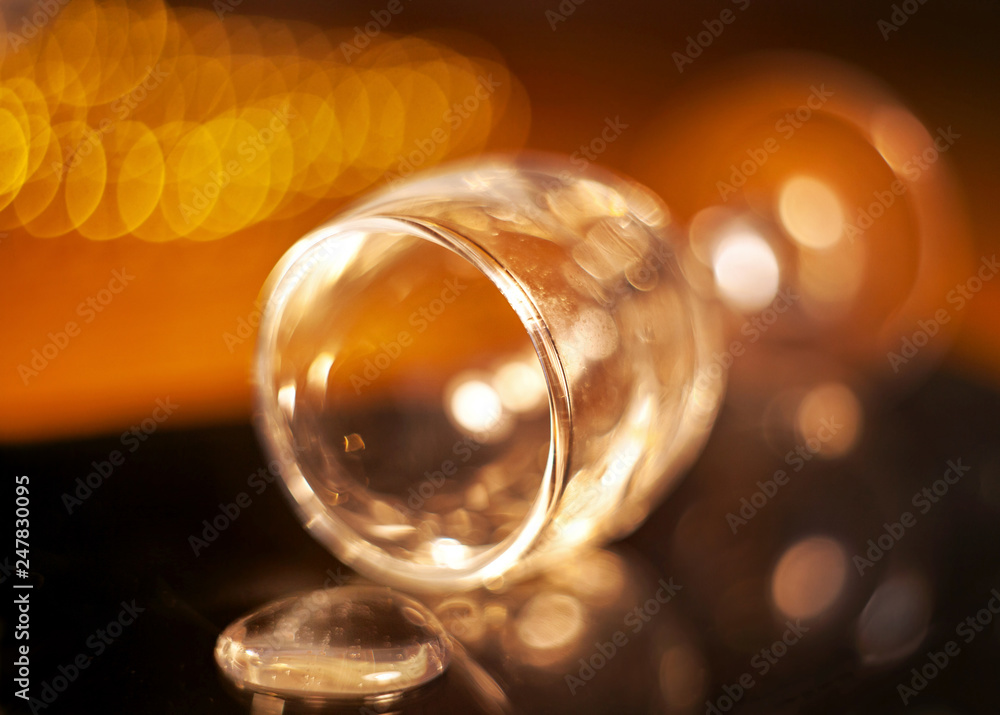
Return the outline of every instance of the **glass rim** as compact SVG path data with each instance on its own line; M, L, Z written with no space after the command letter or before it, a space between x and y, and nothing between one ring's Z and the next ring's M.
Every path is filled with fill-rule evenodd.
M267 278L261 294L265 301L253 361L256 413L265 419L258 429L268 455L279 463L282 487L308 532L334 555L359 572L411 590L438 591L450 589L466 589L487 584L511 571L542 536L567 481L571 443L571 406L567 379L555 342L527 287L492 254L472 239L425 221L389 215L361 216L354 214L341 220L336 217L296 242L282 257ZM391 555L362 536L324 503L300 468L273 382L279 325L291 296L310 271L324 260L313 261L314 252L326 248L332 260L337 258L338 246L351 233L361 238L379 233L403 233L445 248L466 261L490 281L517 316L531 342L544 376L549 407L549 453L535 496L515 530L476 555L463 557L459 566L421 563Z

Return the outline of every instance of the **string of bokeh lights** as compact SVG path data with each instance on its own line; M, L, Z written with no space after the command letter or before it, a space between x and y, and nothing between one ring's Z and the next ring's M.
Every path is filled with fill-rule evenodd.
M100 2L76 0L37 17L6 18L4 55L0 64L0 230L20 229L40 238L76 233L97 241L132 235L148 241L217 239L261 221L294 217L322 200L348 196L451 157L481 151L505 115L516 133L526 129L528 120L523 90L487 46L465 54L430 36L397 37L381 32L363 42L348 29L324 30L312 24L165 6L160 0Z

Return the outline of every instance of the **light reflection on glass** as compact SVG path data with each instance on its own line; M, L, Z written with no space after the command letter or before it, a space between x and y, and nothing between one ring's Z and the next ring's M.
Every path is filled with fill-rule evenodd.
M421 589L450 590L494 583L512 570L530 574L587 542L620 537L637 526L697 452L714 417L724 380L721 370L694 385L716 344L714 310L695 296L677 266L672 232L654 231L644 220L666 222L666 210L652 210L652 196L609 174L566 175L561 160L528 155L516 161L481 162L430 175L372 197L301 240L272 271L258 352L258 389L272 421L262 432L277 458L297 464L289 478L306 481L313 492L289 485L315 535L341 558L380 581ZM629 212L629 196L644 208L641 216ZM365 448L352 449L351 434L359 435ZM303 452L289 453L294 441L305 445Z
M397 671L388 671L384 672L367 674L363 676L363 679L373 681L380 684L399 679L403 674Z
M502 366L495 374L493 383L503 407L514 412L530 412L543 406L547 396L544 376L539 369L536 357L533 353L525 360L510 361Z
M572 339L574 347L583 355L590 360L600 360L605 359L612 355L619 346L618 331L613 319L605 311L594 309L588 309L580 312L574 325Z
M503 415L503 406L497 391L486 381L473 376L459 376L456 380L448 398L448 413L462 430L469 434L484 436L494 432L500 427Z
M310 392L322 401L325 397L327 382L330 370L334 362L334 356L324 351L317 356L310 365L307 375L307 382Z
M469 550L467 546L455 539L449 538L438 538L430 543L431 554L435 564L454 568L459 566L468 558Z
M294 418L296 395L296 387L295 383L287 383L281 387L278 393L278 403L289 419Z

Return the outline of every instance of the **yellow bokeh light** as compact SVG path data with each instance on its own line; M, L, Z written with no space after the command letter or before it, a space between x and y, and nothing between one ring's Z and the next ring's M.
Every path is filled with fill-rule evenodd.
M107 166L107 186L100 203L91 216L77 227L81 234L95 240L105 240L122 236L131 232L145 221L156 207L161 197L165 173L164 161L159 144L151 130L140 122L122 122L103 141L106 150Z
M20 120L6 108L0 108L0 207L10 202L20 189L26 177L28 165L28 144Z
M49 109L44 95L33 81L24 77L14 77L4 81L1 91L5 97L8 93L13 94L26 113L26 122L21 122L28 141L29 156L26 176L31 176L39 167L48 150L51 134ZM5 100L0 105L6 107Z
M95 241L134 235L149 241L220 238L262 221L293 218L321 200L346 196L461 154L483 149L517 84L489 50L473 60L430 38L380 35L355 56L344 55L341 30L326 31L314 25L234 14L221 23L216 13L203 9L166 7L161 0L74 0L0 62L0 155L0 224L7 228L22 227L35 236L51 237L75 231Z
M62 153L59 134L51 130L48 134L48 145L43 159L36 170L30 175L22 188L17 194L10 206L0 214L3 218L2 227L8 229L28 223L44 211L50 204L60 189L62 177Z

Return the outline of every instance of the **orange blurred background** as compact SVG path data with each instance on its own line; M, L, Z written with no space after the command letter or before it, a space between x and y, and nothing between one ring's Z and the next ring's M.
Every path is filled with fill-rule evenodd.
M968 38L997 25L1000 9L984 3L927 4L885 38L879 21L890 16L890 5L706 4L582 3L514 4L498 9L447 2L320 5L223 0L187 7L141 2L73 1L3 6L5 50L0 69L0 301L3 306L3 347L0 357L0 440L18 442L118 431L149 416L159 398L179 405L170 427L247 418L252 407L249 376L261 284L288 246L348 202L405 175L454 158L526 148L568 153L574 163L607 165L647 184L661 195L682 227L706 207L724 203L716 182L729 178L727 167L766 141L777 117L807 100L813 85L827 84L835 98L821 111L832 119L804 127L747 186L746 201L806 168L824 172L847 208L893 181L849 116L868 122L885 107L906 107L920 124L891 124L893 136L948 127L959 134L922 185L928 194L902 197L935 212L920 228L902 212L879 228L890 238L869 250L864 280L872 286L905 284L927 315L996 248L998 219L997 58L991 44ZM1000 282L987 282L965 308L949 365L994 383L1000 382ZM724 9L735 18L700 45ZM905 251L909 238L934 246L934 252ZM894 306L871 303L867 310L885 312Z

